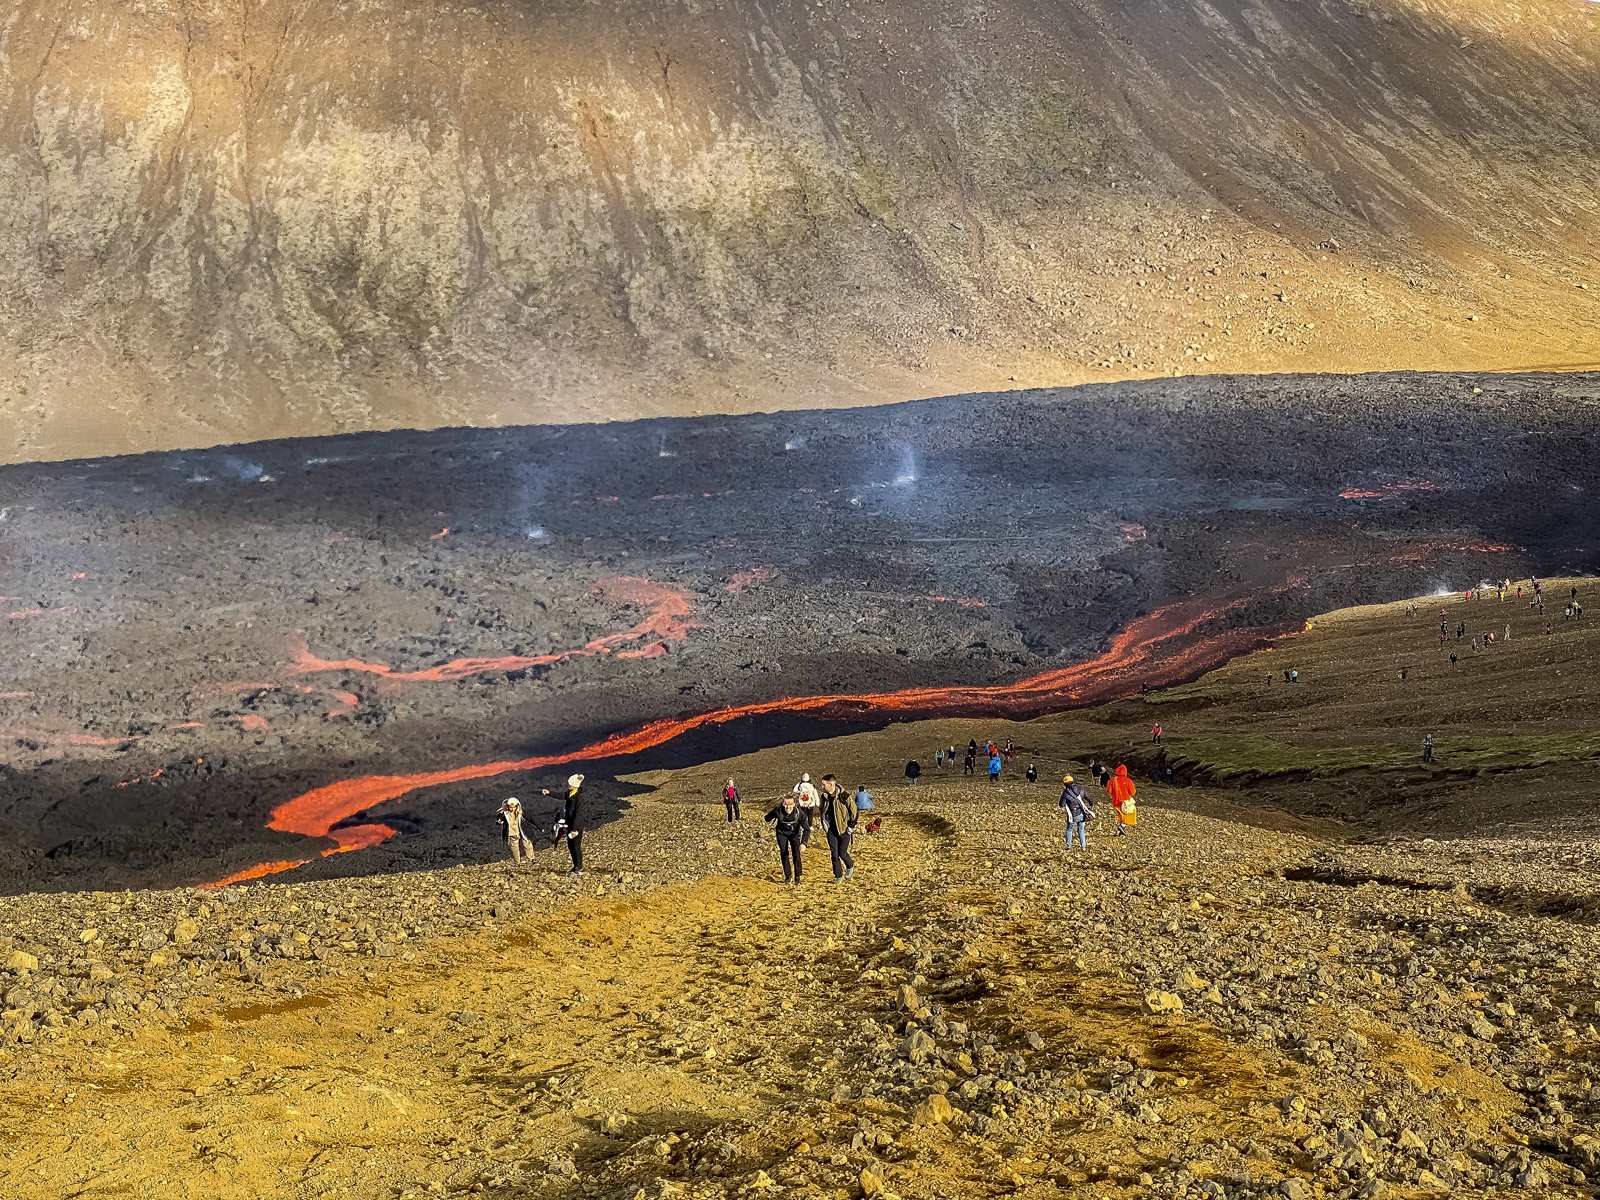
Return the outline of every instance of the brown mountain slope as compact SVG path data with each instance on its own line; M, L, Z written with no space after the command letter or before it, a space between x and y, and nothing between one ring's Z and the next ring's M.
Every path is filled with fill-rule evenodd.
M1351 370L1560 364L1599 359L1600 4L1401 0L911 3L774 0L765 4L243 0L14 0L0 24L0 430L12 460L343 430L862 403L961 389L1195 371Z

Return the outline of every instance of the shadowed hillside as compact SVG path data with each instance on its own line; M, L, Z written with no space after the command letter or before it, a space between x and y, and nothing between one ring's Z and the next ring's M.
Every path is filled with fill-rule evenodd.
M971 388L1195 372L1562 365L1597 359L1600 5L1406 0L1136 4L1010 0L962 5L786 0L741 4L246 0L13 0L0 24L0 431L13 461L369 428L523 422L876 402Z

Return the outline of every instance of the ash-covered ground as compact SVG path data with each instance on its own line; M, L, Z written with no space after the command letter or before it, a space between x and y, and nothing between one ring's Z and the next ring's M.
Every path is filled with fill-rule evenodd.
M372 814L398 833L380 845L322 859L334 842L266 828L274 808L306 790L356 776L408 774L573 750L649 721L793 696L1009 684L1078 662L1098 663L1080 689L1029 705L1093 701L1176 679L1327 608L1541 572L1592 570L1600 527L1596 376L1391 376L1191 380L947 398L875 409L291 440L205 451L14 467L0 471L0 722L8 768L0 782L0 886L12 891L143 886L213 880L260 862L311 859L300 876L433 867L494 857L493 801L560 781L568 767L425 788ZM584 764L603 820L630 790L610 777L840 728L781 713L708 727L649 751ZM922 700L852 708L860 726L930 711Z

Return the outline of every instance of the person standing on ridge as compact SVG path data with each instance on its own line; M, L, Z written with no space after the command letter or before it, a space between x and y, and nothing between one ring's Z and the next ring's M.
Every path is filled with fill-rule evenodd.
M968 752L976 757L979 748L975 738L969 740Z
M1160 744L1162 739L1163 729L1162 724L1158 723L1152 727L1152 742L1155 744Z
M1433 759L1433 734L1430 732L1425 735L1422 745L1422 761L1425 763L1432 763Z
M563 820L565 828L559 836L566 840L572 860L571 875L579 877L584 876L582 838L584 830L584 799L582 788L586 777L581 774L574 774L568 778L564 802ZM541 789L543 795L550 796L554 794L548 789Z
M523 810L519 799L514 796L504 801L497 811L497 821L506 838L512 862L531 860L533 853L533 842L527 837L522 828Z
M1081 786L1075 783L1072 775L1068 774L1063 777L1064 786L1057 805L1066 812L1066 826L1065 837L1067 849L1071 851L1075 832L1082 850L1087 852L1086 825L1095 815L1087 794Z
M1003 765L1001 757L998 753L993 753L988 764L989 779L991 783L995 783L999 780Z
M1129 776L1125 765L1119 765L1107 786L1118 821L1118 836L1126 836L1128 829L1137 826L1137 812L1135 802L1136 787Z
M783 868L785 885L799 885L802 871L802 842L808 827L803 813L797 803L795 793L783 797L765 816L764 821L774 824L781 862Z
M854 863L850 851L850 843L858 817L858 810L850 794L830 774L823 777L821 792L821 820L828 844L836 884L853 877Z
M734 779L730 777L726 780L723 796L729 824L742 819L740 808L741 797L735 785Z

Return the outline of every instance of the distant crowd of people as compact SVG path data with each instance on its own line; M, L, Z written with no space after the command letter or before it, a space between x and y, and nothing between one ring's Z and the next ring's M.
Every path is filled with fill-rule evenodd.
M764 821L773 827L784 886L799 886L804 874L804 854L819 827L827 844L834 882L842 884L855 878L854 839L857 832L879 833L883 823L872 794L864 784L849 790L830 772L814 782L807 771L764 815ZM564 790L540 789L543 796L557 796L562 804L550 814L551 849L566 845L571 862L569 875L584 875L583 836L585 831L584 774L569 776ZM1125 764L1114 769L1096 759L1089 763L1087 778L1109 797L1118 836L1127 836L1138 824L1135 786ZM513 862L531 861L535 850L530 820L519 798L510 796L497 809L497 822ZM1085 787L1070 774L1064 776L1058 805L1067 815L1067 844L1087 849L1087 824L1095 818L1095 808ZM1016 752L1013 742L980 744L972 738L965 753L966 774L973 774L981 752L988 759L990 782L997 782ZM720 791L726 823L743 821L741 792L731 776ZM940 769L957 761L957 748L938 748L934 760ZM908 783L915 784L922 771L914 759L904 770ZM1039 780L1037 764L1030 761L1024 775L1030 784ZM1152 728L1152 740L1159 743L1164 732L1159 724ZM1163 768L1152 767L1152 782L1163 778ZM1170 767L1164 777L1171 781Z

